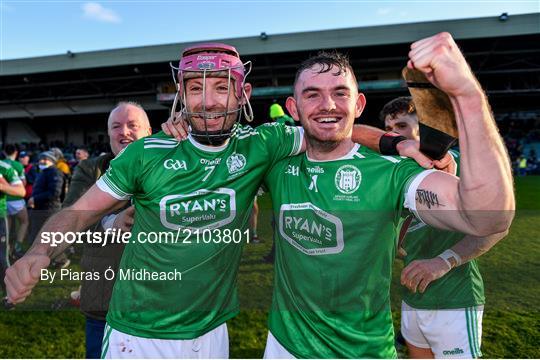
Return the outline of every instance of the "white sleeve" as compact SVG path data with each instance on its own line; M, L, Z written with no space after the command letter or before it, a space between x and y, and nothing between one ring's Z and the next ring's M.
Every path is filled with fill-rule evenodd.
M432 169L423 171L417 175L409 182L408 187L405 192L404 207L410 210L418 220L424 223L420 217L417 211L416 204L416 193L418 188L420 184L424 179L427 176L432 173L438 171Z

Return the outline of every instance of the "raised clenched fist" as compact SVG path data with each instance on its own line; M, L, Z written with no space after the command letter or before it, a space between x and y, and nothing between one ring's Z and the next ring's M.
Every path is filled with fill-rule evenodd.
M457 97L468 96L477 92L481 88L459 48L452 37L449 33L445 32L414 42L409 53L408 67L423 72L431 83L451 97Z

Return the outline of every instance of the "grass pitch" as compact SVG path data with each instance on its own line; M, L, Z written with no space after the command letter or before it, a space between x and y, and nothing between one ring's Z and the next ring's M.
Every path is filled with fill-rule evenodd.
M487 302L485 307L482 346L483 355L487 358L540 358L540 260L540 177L530 176L516 179L516 186L518 211L509 235L487 254L480 258L480 268L484 278ZM0 358L84 358L84 317L75 309L70 308L66 304L69 293L77 287L78 283L65 281L54 285L41 283L26 303L9 312L0 310ZM273 266L263 262L262 258L271 248L270 203L268 196L263 196L260 200L259 236L265 241L259 244L250 244L246 246L239 274L239 290L243 309L239 316L228 322L230 341L230 355L234 358L262 358L267 332L266 319L271 300ZM396 261L394 269L394 281L392 289L392 299L395 325L399 327L399 275L402 265ZM35 307L48 310L35 311L30 309ZM75 261L72 267L75 271L79 266Z

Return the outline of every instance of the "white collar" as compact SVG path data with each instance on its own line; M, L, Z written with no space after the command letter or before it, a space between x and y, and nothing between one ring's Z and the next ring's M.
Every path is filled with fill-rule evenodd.
M327 162L344 160L348 160L353 159L354 154L357 153L358 149L360 148L360 144L355 143L351 150L346 154L340 158L323 160L311 159L308 155L306 150L306 155L307 159L311 162Z
M230 140L230 138L227 139L224 144L217 146L210 146L202 144L198 142L192 137L191 133L189 133L188 136L188 140L197 148L203 151L210 152L218 152L222 151L227 147Z

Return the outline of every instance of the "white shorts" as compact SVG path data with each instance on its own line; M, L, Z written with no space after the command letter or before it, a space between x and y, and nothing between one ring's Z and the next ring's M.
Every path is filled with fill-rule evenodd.
M145 338L129 335L116 330L106 324L104 334L101 358L113 359L118 358L136 359L147 358L229 358L229 345L227 327L225 323L198 338L187 340L174 340Z
M269 332L268 333L267 341L264 354L264 359L295 359L295 357L286 350L277 340L272 334L273 333Z
M26 204L24 199L20 199L20 200L7 201L7 212L10 216L14 215L18 213L25 208Z
M481 344L482 326L483 306L478 306L458 309L442 310L426 310L416 309L402 302L401 323L401 333L407 342L419 348L430 348L436 358L477 358L482 355L480 348Z

